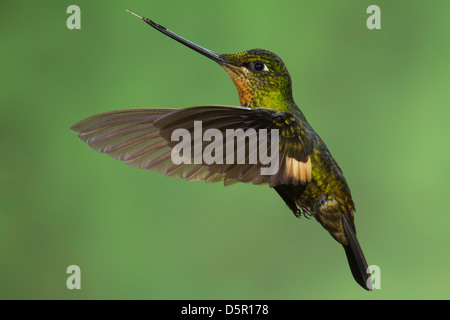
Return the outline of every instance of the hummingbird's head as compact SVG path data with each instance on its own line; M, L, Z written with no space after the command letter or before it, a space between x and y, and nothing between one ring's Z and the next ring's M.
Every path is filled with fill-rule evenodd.
M261 49L253 49L241 53L231 54L220 54L200 46L178 35L148 18L143 17L131 11L126 10L138 17L154 28L173 39L209 58L220 64L228 72L237 88L241 105L247 107L262 107L281 110L293 104L291 81L290 76L281 58L269 51Z
M261 49L252 49L247 51L235 54L222 54L218 56L224 61L217 61L227 72L231 77L238 91L240 102L242 106L249 107L270 107L273 109L277 109L289 104L293 104L291 79L288 71L280 57L269 51Z

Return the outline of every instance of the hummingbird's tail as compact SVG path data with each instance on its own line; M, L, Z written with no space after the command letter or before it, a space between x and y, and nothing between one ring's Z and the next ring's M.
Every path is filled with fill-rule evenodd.
M366 290L371 291L373 288L371 276L369 272L367 263L361 248L357 239L355 231L350 224L344 214L342 220L345 234L348 241L348 245L343 245L352 274L357 283Z

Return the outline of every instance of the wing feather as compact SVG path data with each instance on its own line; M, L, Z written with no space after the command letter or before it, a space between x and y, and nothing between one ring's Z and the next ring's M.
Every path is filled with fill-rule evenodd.
M202 106L183 109L135 109L114 111L93 116L79 122L72 127L82 141L86 141L93 150L108 154L117 159L124 161L131 166L164 173L169 176L194 181L218 182L223 181L225 185L241 182L260 185L268 184L272 187L284 184L305 184L311 180L310 143L300 120L295 119L291 114L268 109L219 106ZM195 121L201 121L202 134L209 129L218 129L222 135L223 142L229 142L230 133L227 129L254 129L260 139L258 146L267 145L265 152L251 147L248 138L239 148L234 140L234 164L226 163L226 157L222 156L222 163L187 163L175 164L172 160L172 149L179 141L171 141L172 133L179 128L185 129L193 136ZM272 155L271 140L268 135L264 138L258 134L260 129L279 129L279 171L272 175L262 175L260 170L269 164L263 164L258 160L255 164L249 161L258 155ZM194 139L191 140L191 148L201 155L206 146L213 142L202 141L201 148L194 148ZM245 164L236 164L237 152L245 152ZM192 151L191 161L196 158ZM224 144L223 151L227 149Z

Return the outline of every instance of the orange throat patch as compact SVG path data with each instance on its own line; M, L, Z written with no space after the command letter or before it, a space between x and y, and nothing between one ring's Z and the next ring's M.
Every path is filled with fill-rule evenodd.
M245 77L244 73L247 69L242 69L238 67L230 66L226 65L224 68L230 76L237 89L241 106L246 107L250 107L253 100L254 96L251 89L251 85L249 79Z

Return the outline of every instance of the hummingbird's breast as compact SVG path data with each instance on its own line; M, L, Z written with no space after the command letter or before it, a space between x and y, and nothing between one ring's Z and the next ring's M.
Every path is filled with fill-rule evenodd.
M338 205L339 209L353 220L353 212L355 208L348 185L341 169L331 154L325 143L309 124L303 114L299 110L295 117L299 120L306 129L308 137L305 141L309 143L312 151L309 156L311 163L311 180L298 198L298 205L304 209L312 213L319 210L326 200L329 204L333 203L333 206Z

